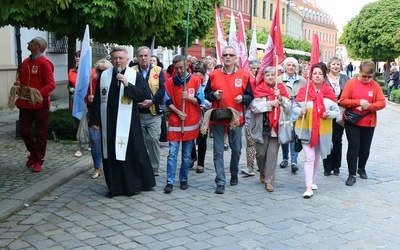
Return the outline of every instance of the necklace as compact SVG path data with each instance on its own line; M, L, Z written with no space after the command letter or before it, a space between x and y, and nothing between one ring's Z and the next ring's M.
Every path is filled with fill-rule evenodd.
M337 80L341 77L339 76L336 77L329 74L328 73L328 77L334 80Z

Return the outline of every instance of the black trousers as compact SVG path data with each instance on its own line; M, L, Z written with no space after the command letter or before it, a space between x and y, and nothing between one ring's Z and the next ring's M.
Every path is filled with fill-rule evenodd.
M338 169L341 167L342 155L342 139L344 131L344 127L336 123L336 119L333 119L333 125L332 142L333 146L330 155L328 155L326 159L323 160L324 169L328 171L332 171L334 169Z
M191 155L191 159L196 159L196 157L198 157L197 161L197 165L199 166L203 166L204 167L205 156L207 148L207 138L208 130L207 133L204 135L202 135L199 131L199 134L193 147ZM197 155L196 151L196 144L197 142L198 153Z
M355 176L357 171L357 167L360 169L365 169L366 164L369 157L371 145L375 128L376 127L363 127L345 123L345 127L346 135L348 141L347 160L349 175Z

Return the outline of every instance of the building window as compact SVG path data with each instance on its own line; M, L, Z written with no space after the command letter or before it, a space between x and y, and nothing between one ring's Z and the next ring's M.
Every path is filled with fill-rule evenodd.
M66 36L62 37L56 37L55 33L48 33L48 49L47 51L51 53L60 53L64 54L68 53L68 39Z
M272 20L273 20L273 4L270 4L270 10L269 17L270 15L269 19Z
M248 0L246 0L245 3L245 11L247 14L248 10L248 3L249 5Z
M286 13L286 9L284 8L282 8L282 18L281 16L282 20L282 24L285 24L285 19L286 15L285 11Z
M257 11L258 13L257 6L258 8L257 3L259 1L254 1L253 4L253 16L257 16Z
M264 0L262 6L262 18L264 18L265 20L266 16L266 10L267 12L266 7L266 1Z

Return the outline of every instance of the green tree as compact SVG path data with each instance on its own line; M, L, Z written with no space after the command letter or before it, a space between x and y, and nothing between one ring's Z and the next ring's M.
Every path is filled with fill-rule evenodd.
M8 25L31 28L53 32L59 37L68 36L68 68L74 67L74 54L76 50L75 40L82 37L87 23L90 27L90 35L93 40L102 43L113 43L137 46L151 44L152 37L155 36L156 44L168 47L175 45L185 46L187 6L188 1L142 0L81 0L77 1L69 0L24 0L20 1L8 0L3 0L0 12L0 27ZM214 3L220 4L221 0L191 0L190 11L189 42L198 37L202 38L209 26L213 24L214 8Z
M387 65L400 54L400 47L396 46L396 33L400 25L400 9L397 7L400 6L400 0L382 0L365 5L362 9L359 14L351 19L343 28L343 33L339 40L340 43L346 46L349 56L355 59L371 59L375 61L386 61Z

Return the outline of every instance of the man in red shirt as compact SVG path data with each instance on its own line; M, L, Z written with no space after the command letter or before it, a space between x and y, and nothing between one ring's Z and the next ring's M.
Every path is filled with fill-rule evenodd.
M248 106L253 98L253 94L251 89L249 72L238 68L235 64L237 58L235 49L231 46L226 46L223 51L223 68L212 71L209 75L209 80L205 89L205 98L212 103L212 108L217 108L222 107L235 109L238 113L239 117L239 126L234 130L229 130L228 133L229 144L231 149L230 170L231 176L230 185L234 186L238 184L238 166L240 158L242 145L242 127L245 123L244 110L244 106ZM216 172L216 176L215 181L217 186L215 192L218 194L224 194L226 181L224 166L224 135L226 128L230 125L230 120L222 120L220 121L211 121L214 145L213 151L214 157L214 165Z
M50 102L49 97L51 92L55 89L54 70L54 66L43 53L47 48L47 43L42 37L35 37L29 42L27 48L32 54L24 60L19 69L19 76L15 84L20 86L20 90L24 86L30 87L31 91L37 90L43 99L43 101L34 103L25 95L20 95L14 104L20 109L19 118L19 132L30 154L26 163L27 168L33 165L32 172L40 172L42 167L47 145L48 125L49 112ZM32 135L31 128L33 123L35 123L35 136Z

